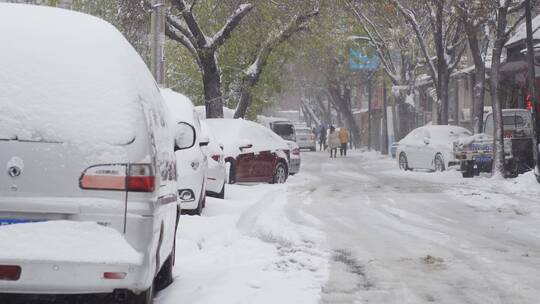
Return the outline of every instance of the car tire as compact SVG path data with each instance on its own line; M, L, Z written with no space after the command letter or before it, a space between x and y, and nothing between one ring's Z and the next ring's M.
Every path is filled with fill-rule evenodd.
M286 182L288 174L286 165L282 162L278 162L274 171L274 173L272 181L273 184L281 184Z
M218 193L216 197L220 199L224 199L225 197L225 184L224 182L222 189L220 193Z
M156 277L154 281L155 291L160 291L164 289L170 285L173 281L173 269L175 249L173 247L173 250L167 259L162 266Z
M230 184L235 184L236 182L236 169L234 164L232 161L228 161L229 165L229 169L228 182Z
M134 300L130 303L137 304L153 304L154 290L153 284L151 284L151 285L148 289L137 295L135 295Z
M461 163L461 167L462 177L465 178L470 178L474 177L475 173L474 167L474 163L471 161L466 161Z
M400 152L398 163L400 169L404 171L408 171L412 169L408 166L408 162L406 154L403 151L401 154Z
M539 174L535 174L536 179L539 184L540 182L540 175Z
M437 154L435 157L434 161L434 165L435 171L440 172L442 172L446 170L443 158L442 158L441 154Z

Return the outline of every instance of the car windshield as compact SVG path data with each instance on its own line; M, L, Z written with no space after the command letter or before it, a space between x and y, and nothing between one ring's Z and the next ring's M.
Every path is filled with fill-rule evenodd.
M516 129L522 127L524 127L526 123L522 116L517 114L513 114L515 115L503 115L503 125L505 129ZM485 124L484 133L489 134L493 134L493 114L489 114L487 118L486 119Z
M292 124L284 123L273 123L272 126L272 130L277 134L283 138L287 140L291 140L294 136L295 132L294 128Z

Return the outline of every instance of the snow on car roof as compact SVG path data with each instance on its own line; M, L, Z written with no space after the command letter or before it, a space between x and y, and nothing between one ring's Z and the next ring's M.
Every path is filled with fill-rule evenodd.
M469 136L472 135L470 131L462 127L457 126L445 125L432 125L423 127L429 131L432 139L444 141L452 141L459 137Z
M74 142L104 142L112 144L126 143L132 140L135 134L135 128L144 119L140 103L160 97L152 76L138 54L117 29L103 20L81 13L49 7L1 3L0 8L0 36L3 40L0 61L0 138L45 141Z
M290 149L283 139L269 129L257 123L241 119L207 119L206 122L212 132L219 142L224 145L224 151L227 156L236 157L240 152L239 147L248 144L252 144L254 146L248 151L262 151L271 150Z
M176 122L180 121L184 121L193 125L194 123L194 108L193 104L189 98L182 94L174 91L170 89L159 89L162 95L169 111L169 113L172 119L176 120Z

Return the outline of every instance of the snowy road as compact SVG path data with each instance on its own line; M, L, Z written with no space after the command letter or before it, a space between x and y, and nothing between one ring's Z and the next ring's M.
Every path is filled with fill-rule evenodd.
M345 159L330 159L324 153L303 153L302 173L292 178L285 186L234 186L229 188L229 201L210 200L205 217L184 217L184 233L180 237L176 282L158 296L158 303L175 303L179 300L192 303L329 303L538 303L540 280L540 208L538 202L539 189L533 176L524 176L514 181L494 181L482 177L464 181L458 172L433 173L419 172L399 172L393 160L366 153L357 153Z

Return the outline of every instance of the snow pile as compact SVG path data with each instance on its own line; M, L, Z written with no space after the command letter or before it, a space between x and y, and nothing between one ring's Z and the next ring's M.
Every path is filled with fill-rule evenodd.
M148 69L133 48L113 26L95 17L70 11L47 7L2 3L0 7L0 35L2 39L2 50L0 60L0 138L69 142L104 142L112 144L119 144L131 141L134 136L134 125L143 120L140 102L159 98L157 87Z
M80 263L100 263L109 264L120 263L141 264L143 256L130 246L119 232L111 228L105 227L92 222L58 221L19 224L0 226L0 260L58 261Z
M202 217L194 217L183 216L180 222L175 272L178 276L172 286L161 293L155 301L160 304L176 303L180 301L188 303L316 303L320 301L319 295L321 286L327 278L328 255L316 249L316 245L324 241L322 236L313 231L308 227L296 224L289 220L286 208L288 201L284 185L265 185L249 186L226 185L227 200L208 199L207 207Z
M249 152L260 151L266 151L285 150L289 149L288 146L282 138L270 130L255 122L239 119L207 119L206 122L211 131L220 143L224 145L224 152L226 156L236 157L241 152L239 147L250 144L254 147L244 150Z

